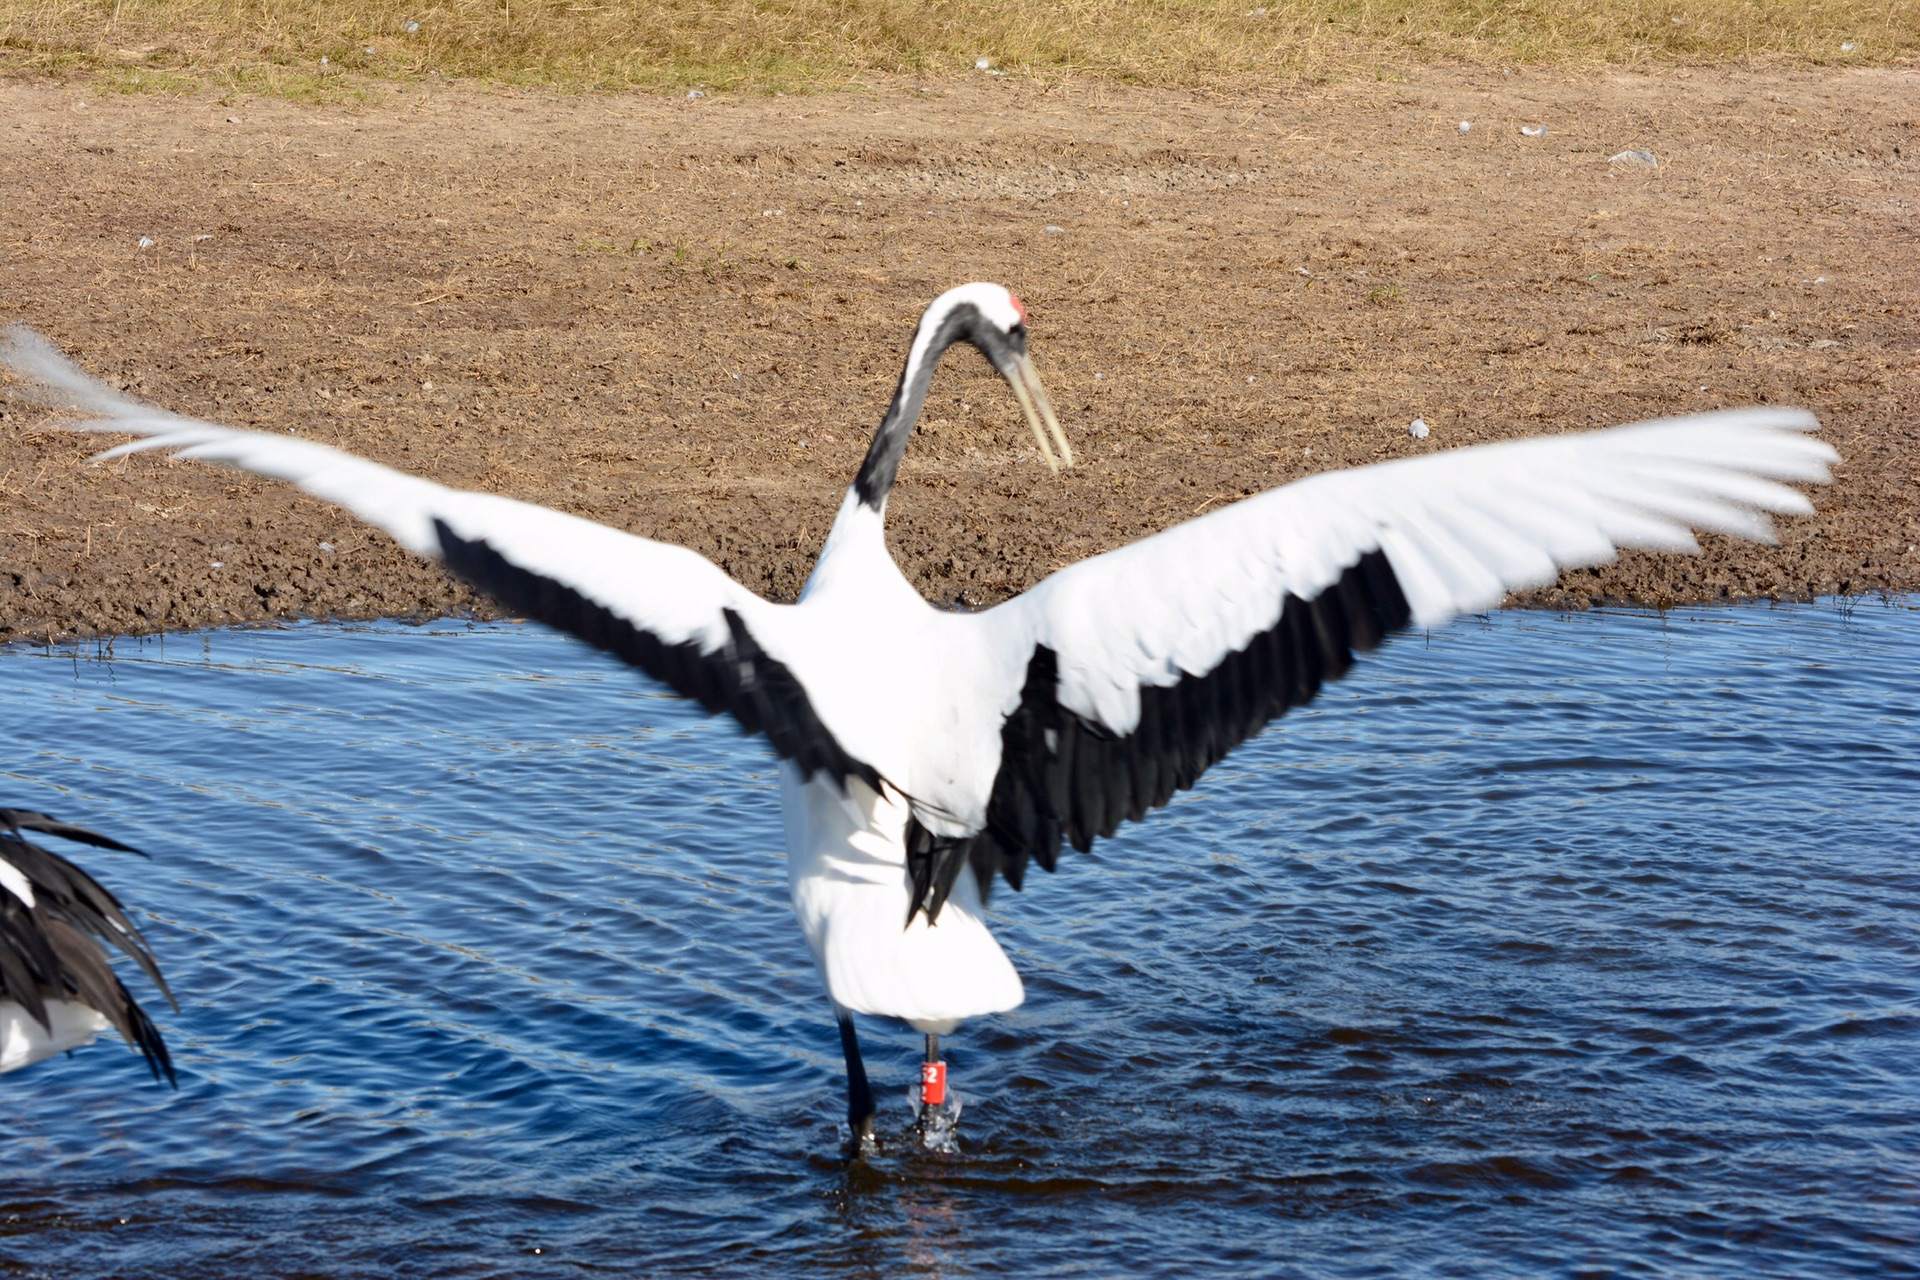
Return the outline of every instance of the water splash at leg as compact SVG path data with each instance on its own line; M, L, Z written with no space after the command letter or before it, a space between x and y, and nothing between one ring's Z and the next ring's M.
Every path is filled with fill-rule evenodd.
M939 1055L939 1037L930 1033L926 1037L926 1050L919 1085L908 1094L915 1110L915 1130L924 1149L944 1153L958 1153L957 1127L962 1101L947 1086L946 1065Z

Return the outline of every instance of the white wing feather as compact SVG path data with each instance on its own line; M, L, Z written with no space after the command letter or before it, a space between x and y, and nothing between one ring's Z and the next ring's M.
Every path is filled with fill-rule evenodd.
M1419 628L1496 606L1508 593L1550 585L1563 569L1609 563L1622 548L1695 553L1694 529L1770 542L1769 513L1810 514L1809 499L1787 484L1826 482L1836 453L1811 435L1816 419L1798 410L1752 409L1703 414L1591 432L1488 445L1315 476L1220 509L1132 545L1074 564L985 615L1011 660L1040 642L1059 653L1061 703L1118 734L1137 724L1141 686L1168 687L1187 675L1203 675L1278 620L1286 595L1313 600L1370 550L1384 550ZM1024 672L1023 658L1002 665ZM1001 700L1017 700L1017 683Z
M708 654L719 650L729 636L722 609L731 608L752 624L781 609L740 586L704 557L683 547L651 540L532 504L498 496L453 489L312 441L226 427L162 411L125 397L84 373L39 335L17 325L0 338L0 361L43 386L33 392L41 401L90 416L76 425L88 431L133 434L141 438L106 451L102 459L155 449L172 450L176 456L230 466L291 482L309 494L335 503L390 534L409 551L434 559L442 558L436 519L467 541L482 541L512 563L565 586L672 645L692 641ZM777 637L778 625L763 630Z

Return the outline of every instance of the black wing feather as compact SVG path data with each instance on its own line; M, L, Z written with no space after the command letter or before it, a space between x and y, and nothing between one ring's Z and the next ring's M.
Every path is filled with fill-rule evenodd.
M31 811L0 808L0 858L15 868L31 885L35 902L31 907L10 892L0 891L0 998L16 1002L49 1031L48 1000L68 1000L100 1011L145 1060L152 1074L178 1087L171 1057L161 1033L110 967L102 939L131 957L177 1011L178 1005L160 972L153 951L113 894L74 863L23 838L22 832L49 834L95 847L135 853L139 851L103 835Z
M512 610L562 630L633 665L712 713L729 712L747 732L764 734L781 757L794 761L808 778L823 770L844 788L849 778L858 778L878 792L884 784L876 769L848 754L820 720L800 682L784 664L769 656L734 609L722 609L730 637L719 650L707 654L694 642L669 643L558 581L514 564L482 539L462 539L443 520L434 521L445 563L452 572Z
M1018 890L1030 858L1052 871L1063 842L1080 851L1195 783L1203 771L1290 708L1308 703L1323 684L1349 672L1357 652L1366 652L1411 621L1411 609L1383 551L1367 553L1311 601L1288 594L1274 626L1223 658L1212 670L1166 687L1142 686L1139 723L1123 737L1066 709L1058 701L1058 655L1038 644L1030 660L1019 704L1003 724L1001 764L990 796L985 830L960 838L935 837L915 819L908 822L907 845L913 896L908 918L922 910L934 922L962 866L972 866L985 898L996 871Z

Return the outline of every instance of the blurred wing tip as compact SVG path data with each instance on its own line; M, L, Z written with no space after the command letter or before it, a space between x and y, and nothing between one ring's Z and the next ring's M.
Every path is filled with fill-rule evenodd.
M14 323L0 333L0 361L18 376L38 385L36 390L50 398L56 390L76 391L81 390L100 391L106 388L82 370L45 336L23 324Z
M1815 414L1803 408L1782 406L1754 406L1703 411L1645 420L1625 425L1622 430L1645 428L1660 431L1679 429L1719 430L1760 435L1780 434L1798 437L1821 431L1821 423ZM1824 441L1808 440L1797 446L1810 451L1833 452Z
M118 458L164 446L167 442L163 437L143 437L100 452L88 459L90 464L97 465L112 461ZM78 429L101 430L110 429L106 424L98 423L74 424Z
M22 322L12 322L0 331L0 358L10 365L51 361L63 364L67 363L52 342Z
M0 330L0 369L11 372L25 384L5 394L78 415L80 420L63 424L67 429L99 432L136 431L152 434L175 425L192 425L195 420L144 404L83 370L45 336L17 321Z
M1713 411L1694 416L1706 421L1733 421L1761 429L1808 433L1818 431L1821 425L1816 415L1810 410L1792 406L1756 406Z
M1777 428L1799 432L1811 432L1818 431L1821 425L1816 415L1809 410L1802 408L1782 408L1777 410L1769 411Z

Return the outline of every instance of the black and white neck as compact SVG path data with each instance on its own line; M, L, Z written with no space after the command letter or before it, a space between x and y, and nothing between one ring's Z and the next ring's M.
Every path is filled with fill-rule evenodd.
M922 316L896 390L851 488L850 497L876 513L882 513L910 436L925 406L933 373L946 349L963 340L978 348L1015 392L1050 468L1072 464L1072 456L1027 356L1026 309L1011 292L995 284L976 282L951 289L935 300Z

